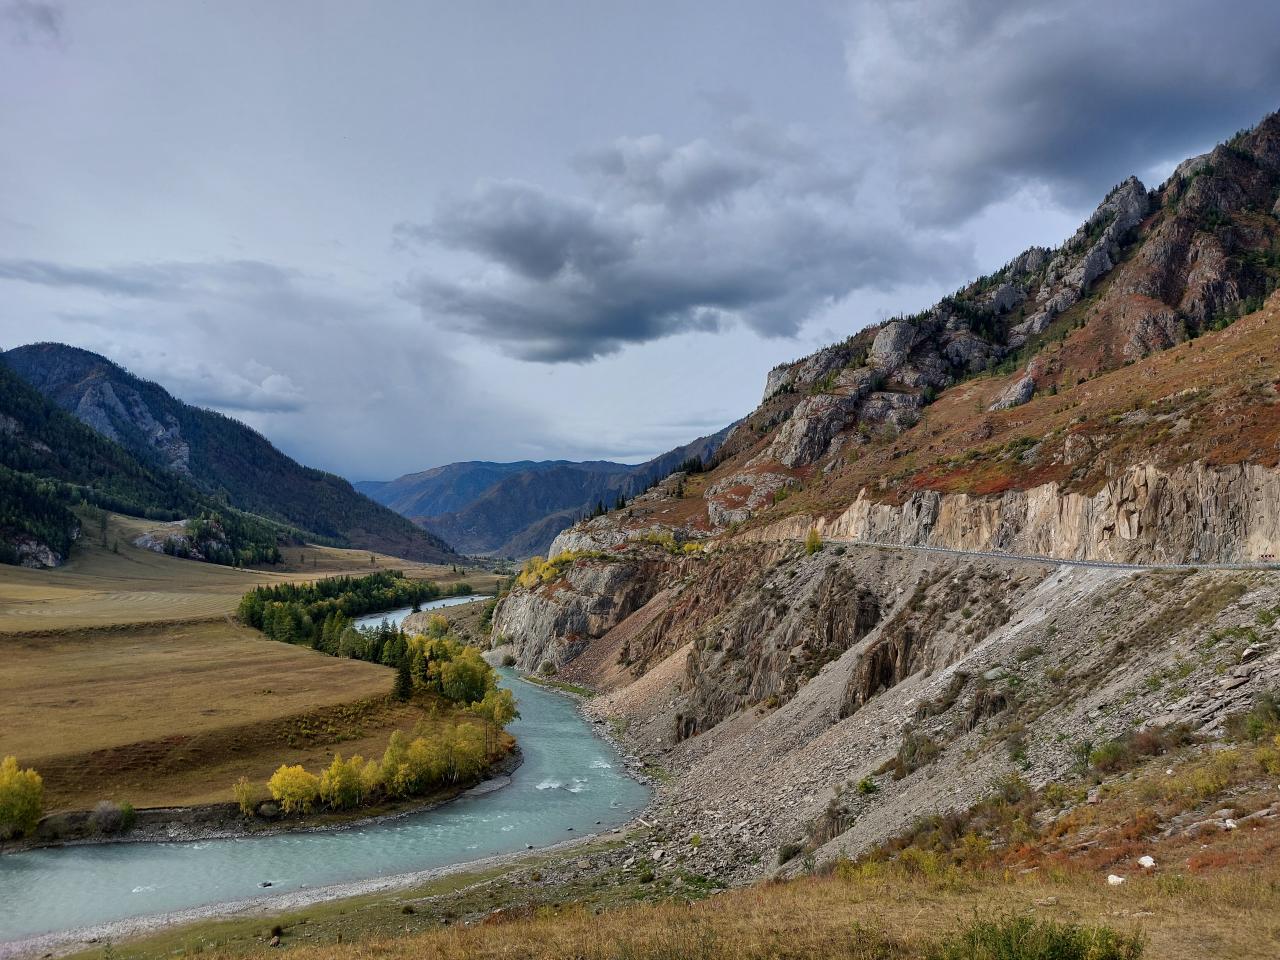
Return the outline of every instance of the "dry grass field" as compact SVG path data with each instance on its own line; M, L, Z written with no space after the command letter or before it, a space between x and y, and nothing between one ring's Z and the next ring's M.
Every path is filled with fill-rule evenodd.
M97 531L87 531L68 564L55 570L31 570L9 566L0 571L0 634L128 625L225 616L233 611L240 596L254 585L288 581L301 581L347 573L359 576L380 569L402 569L410 577L432 580L445 586L463 579L480 592L491 592L500 578L484 570L455 571L447 566L419 564L365 551L309 546L285 548L285 562L275 567L245 570L177 559L131 546L133 539L156 524L125 517L111 516L105 538ZM118 554L102 544L118 545Z
M274 642L232 620L239 597L254 585L392 568L446 585L464 579L478 590L493 589L498 577L486 572L407 563L396 558L325 547L288 547L285 564L265 570L239 570L174 558L133 547L130 541L148 525L144 521L112 516L106 534L90 531L66 567L51 571L0 568L0 755L13 754L45 775L47 810L84 809L103 799L127 801L138 807L230 800L230 786L241 774L263 781L282 761L318 767L334 752L380 754L392 729L411 727L420 717L414 708L386 703L394 677L389 669Z

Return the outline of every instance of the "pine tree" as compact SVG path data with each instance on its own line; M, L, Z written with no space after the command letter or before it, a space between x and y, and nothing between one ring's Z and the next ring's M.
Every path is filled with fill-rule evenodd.
M395 682L393 689L393 695L397 700L406 701L412 697L413 683L409 656L402 655L399 660Z

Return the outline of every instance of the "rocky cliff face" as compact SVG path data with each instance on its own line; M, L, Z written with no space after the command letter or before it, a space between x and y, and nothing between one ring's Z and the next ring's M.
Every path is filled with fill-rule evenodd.
M590 641L601 636L645 603L658 588L661 564L657 561L638 558L632 560L586 559L573 565L563 579L535 589L516 589L498 606L493 619L493 635L498 643L512 643L518 667L533 672L548 664L557 668L577 656Z
M1136 563L1253 562L1280 555L1280 472L1248 463L1218 468L1197 464L1168 473L1149 465L1127 471L1091 495L1061 492L1056 482L990 497L918 491L901 504L878 503L862 495L834 518L796 516L746 536L800 540L811 527L828 538L1070 559Z

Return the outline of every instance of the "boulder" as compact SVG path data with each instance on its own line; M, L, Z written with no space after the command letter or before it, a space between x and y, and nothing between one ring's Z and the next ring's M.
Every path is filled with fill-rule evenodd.
M917 341L919 330L907 320L894 320L885 325L877 334L870 349L869 360L871 364L882 371L891 372L904 364L911 349Z
M989 407L989 411L996 411L1009 409L1026 403L1034 396L1035 386L1035 380L1029 375L1025 375L1004 390Z
M892 423L895 428L900 430L914 424L918 411L921 406L921 399L915 394L892 392L876 392L869 395L864 402L858 414L859 421L873 424Z
M1008 312L1026 299L1026 293L1021 286L1011 283L1004 283L995 290L990 299L989 304L992 311L996 313Z

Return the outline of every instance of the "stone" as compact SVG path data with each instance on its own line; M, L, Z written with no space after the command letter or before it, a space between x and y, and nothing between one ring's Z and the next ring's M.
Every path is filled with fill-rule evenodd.
M1154 858L1149 855L1144 855L1138 859L1139 865L1145 869L1153 869L1156 865Z
M1033 397L1035 390L1035 380L1029 375L1024 375L1004 390L987 409L992 412L1009 409L1025 404Z
M765 457L792 468L809 465L819 460L834 438L852 419L858 408L858 398L821 394L807 397L798 404L789 420L780 428Z
M1113 874L1112 874L1107 877L1107 884L1113 887L1123 885L1126 881L1126 878Z
M892 372L905 363L911 349L917 341L919 330L907 320L894 320L886 324L877 334L872 344L869 355L869 362L878 369L887 372Z

